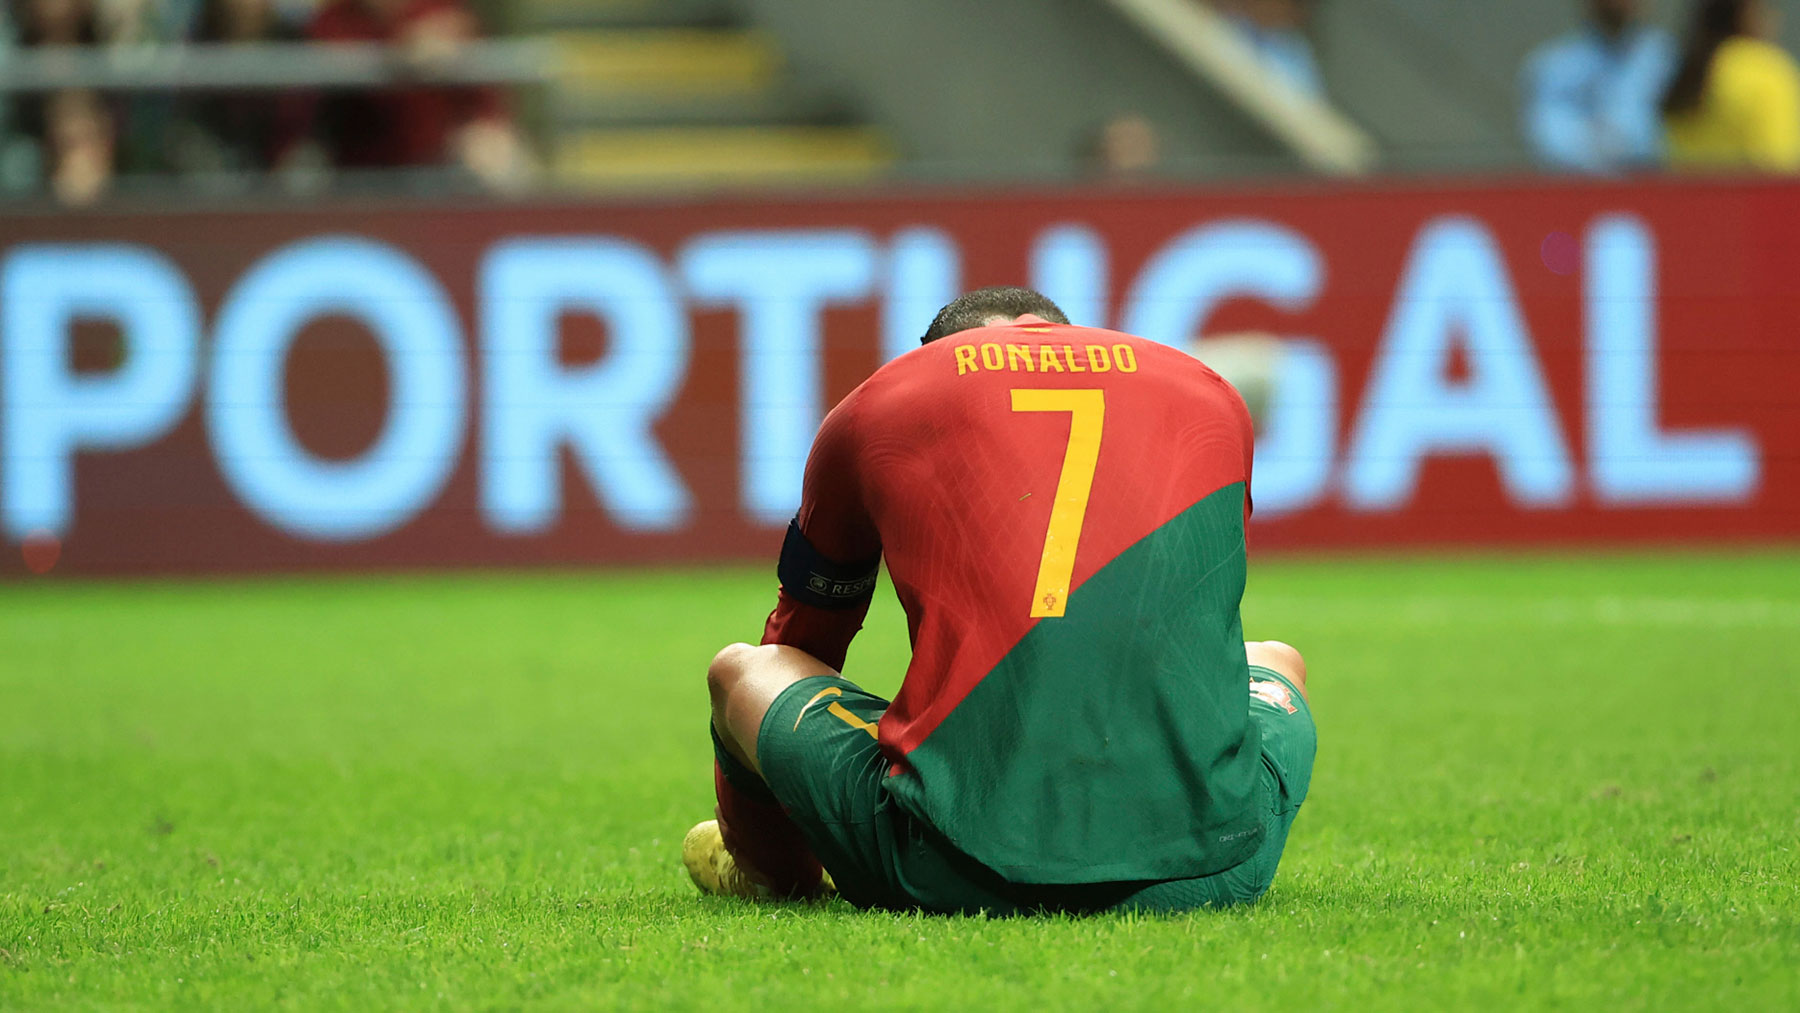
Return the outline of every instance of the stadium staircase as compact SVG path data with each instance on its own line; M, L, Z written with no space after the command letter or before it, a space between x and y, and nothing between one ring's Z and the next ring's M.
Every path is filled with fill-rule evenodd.
M559 183L588 191L856 183L880 177L895 163L893 144L882 130L860 121L846 103L788 68L780 47L770 36L744 24L729 0L524 0L507 10L511 30L552 38L561 67L542 114L553 146L552 170Z

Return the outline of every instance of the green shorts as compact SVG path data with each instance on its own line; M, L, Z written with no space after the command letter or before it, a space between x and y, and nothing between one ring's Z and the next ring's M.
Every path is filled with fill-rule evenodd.
M1307 793L1316 747L1316 730L1304 697L1283 677L1270 669L1251 667L1251 716L1262 732L1264 768L1255 799L1264 819L1264 844L1251 858L1229 869L1206 877L1167 881L1061 885L1013 884L958 850L931 826L900 807L883 787L891 765L877 747L874 728L889 702L835 675L803 679L783 691L770 708L759 730L758 756L768 788L785 807L847 901L862 907L1004 914L1046 910L1081 912L1111 910L1175 911L1250 902L1261 896L1271 884L1293 820Z

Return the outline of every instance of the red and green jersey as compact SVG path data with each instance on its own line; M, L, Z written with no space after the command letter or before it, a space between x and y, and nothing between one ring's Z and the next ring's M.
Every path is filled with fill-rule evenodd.
M1247 666L1238 612L1243 588L1253 433L1243 401L1220 376L1178 349L1097 328L1026 323L962 332L901 356L856 388L825 420L808 461L798 528L820 556L839 564L884 559L910 626L913 656L902 686L879 724L879 743L892 765L886 788L902 807L941 831L962 851L1016 883L1083 883L1192 877L1232 867L1256 850L1262 834L1252 800L1261 744L1249 717ZM821 609L784 589L763 641L800 647L839 669L867 608Z

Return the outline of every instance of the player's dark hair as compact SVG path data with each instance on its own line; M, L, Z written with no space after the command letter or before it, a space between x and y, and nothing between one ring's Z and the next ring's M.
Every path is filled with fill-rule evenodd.
M985 326L995 317L1009 320L1029 313L1052 323L1066 324L1070 322L1066 314L1047 297L1033 290L1020 287L988 287L969 292L952 301L939 312L921 340L923 345L953 334Z

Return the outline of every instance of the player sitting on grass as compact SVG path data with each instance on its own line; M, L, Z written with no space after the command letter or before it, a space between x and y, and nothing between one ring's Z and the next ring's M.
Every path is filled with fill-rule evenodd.
M1074 326L1047 298L1025 289L979 289L943 308L918 349L881 368L826 418L806 465L802 505L779 558L780 596L759 648L738 643L718 653L709 670L719 819L695 826L684 843L684 864L703 891L741 896L800 897L822 892L821 862L843 898L860 906L952 912L1175 910L1252 901L1268 888L1310 777L1316 743L1300 653L1282 643L1243 643L1238 606L1245 586L1252 427L1241 398L1209 368L1182 352L1129 335ZM893 702L866 692L837 674L869 605L882 557L909 621L914 656Z

